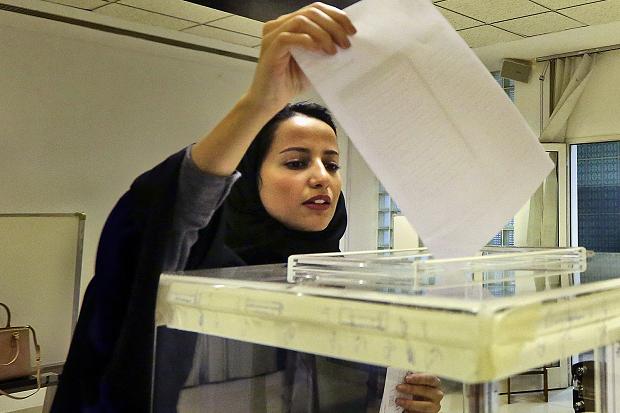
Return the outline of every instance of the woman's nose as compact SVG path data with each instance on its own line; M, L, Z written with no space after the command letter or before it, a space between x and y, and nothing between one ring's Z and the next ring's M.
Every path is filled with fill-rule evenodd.
M320 162L315 162L312 167L310 171L311 174L309 180L309 185L315 188L324 188L329 186L329 180L330 176L324 165L322 161Z

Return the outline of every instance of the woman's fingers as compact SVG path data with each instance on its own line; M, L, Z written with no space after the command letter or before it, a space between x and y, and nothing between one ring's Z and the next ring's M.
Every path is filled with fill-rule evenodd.
M345 12L333 6L318 2L311 5L311 6L319 9L329 16L343 27L349 35L355 34L357 30Z
M253 82L246 94L247 99L253 102L260 102L260 106L271 112L277 108L278 110L294 96L305 89L308 83L307 79L291 55L291 50L297 47L317 52L323 51L328 54L332 55L338 52L337 46L344 48L350 47L348 36L356 31L345 13L335 8L318 2L297 11L282 16L272 21L267 22L263 27L263 34L260 55Z
M405 383L400 384L396 387L399 392L413 396L413 400L401 398L397 399L397 404L405 409L406 412L431 413L437 413L442 408L440 403L444 396L444 394L441 389L441 382L439 378L430 374L420 373L410 373L405 378Z
M345 13L336 8L319 3L315 3L298 11L284 15L273 21L267 22L264 26L263 33L264 45L270 45L272 39L276 38L279 33L287 32L302 33L308 34L317 42L326 53L333 54L337 52L336 45L345 48L350 47L350 42L347 36L351 34L355 33L355 29Z
M396 404L404 409L405 412L412 413L438 413L442 407L438 404L427 401L420 401L398 398L396 400Z
M437 377L433 375L424 373L409 373L405 378L405 382L409 384L414 384L435 387L441 387L441 380Z
M307 18L314 23L329 35L334 43L338 44L341 48L346 48L350 46L347 29L320 8L318 7L310 7L300 11L300 14Z
M335 41L330 32L326 30L314 20L305 15L299 14L289 19L287 22L283 24L281 32L303 33L311 36L321 47L326 53L333 54L337 52Z
M293 47L301 47L310 50L318 51L322 50L322 46L316 42L314 38L308 34L304 33L283 32L275 35L271 42L271 44L278 54L275 58L281 58L286 56Z
M407 394L414 396L418 400L423 400L430 401L435 403L439 403L443 398L443 392L439 388L421 385L401 384L396 387L399 392Z

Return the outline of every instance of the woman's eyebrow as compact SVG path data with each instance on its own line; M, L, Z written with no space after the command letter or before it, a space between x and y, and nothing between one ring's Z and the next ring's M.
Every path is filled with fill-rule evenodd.
M294 151L306 153L308 153L311 151L307 148L299 147L289 147L291 148L287 148L281 151L280 153L286 153L284 152Z
M284 149L280 153L280 154L291 151L293 151L305 153L309 153L311 152L308 148L298 147L292 147ZM339 153L335 150L325 150L323 153L326 155L335 155L339 156Z

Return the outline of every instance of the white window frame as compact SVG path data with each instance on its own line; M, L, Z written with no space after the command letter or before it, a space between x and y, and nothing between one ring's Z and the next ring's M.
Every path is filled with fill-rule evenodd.
M570 186L570 182L568 181L569 171L568 145L563 143L543 143L542 145L547 152L557 152L558 166L557 164L558 184L558 247L566 247L570 245L571 224L570 213L571 203L569 202Z

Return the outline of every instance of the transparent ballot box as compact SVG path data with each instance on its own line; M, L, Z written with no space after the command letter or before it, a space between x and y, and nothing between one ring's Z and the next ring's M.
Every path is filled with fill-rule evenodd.
M458 413L523 412L620 412L620 369L614 369L620 358L620 276L620 254L587 252L582 248L544 249L486 248L479 256L454 259L434 259L425 249L301 255L289 257L288 265L282 264L202 270L161 275L157 305L157 330L153 402L153 412L379 412L382 399L391 407L396 393L391 382L385 385L386 367L431 374L442 379L442 412Z

